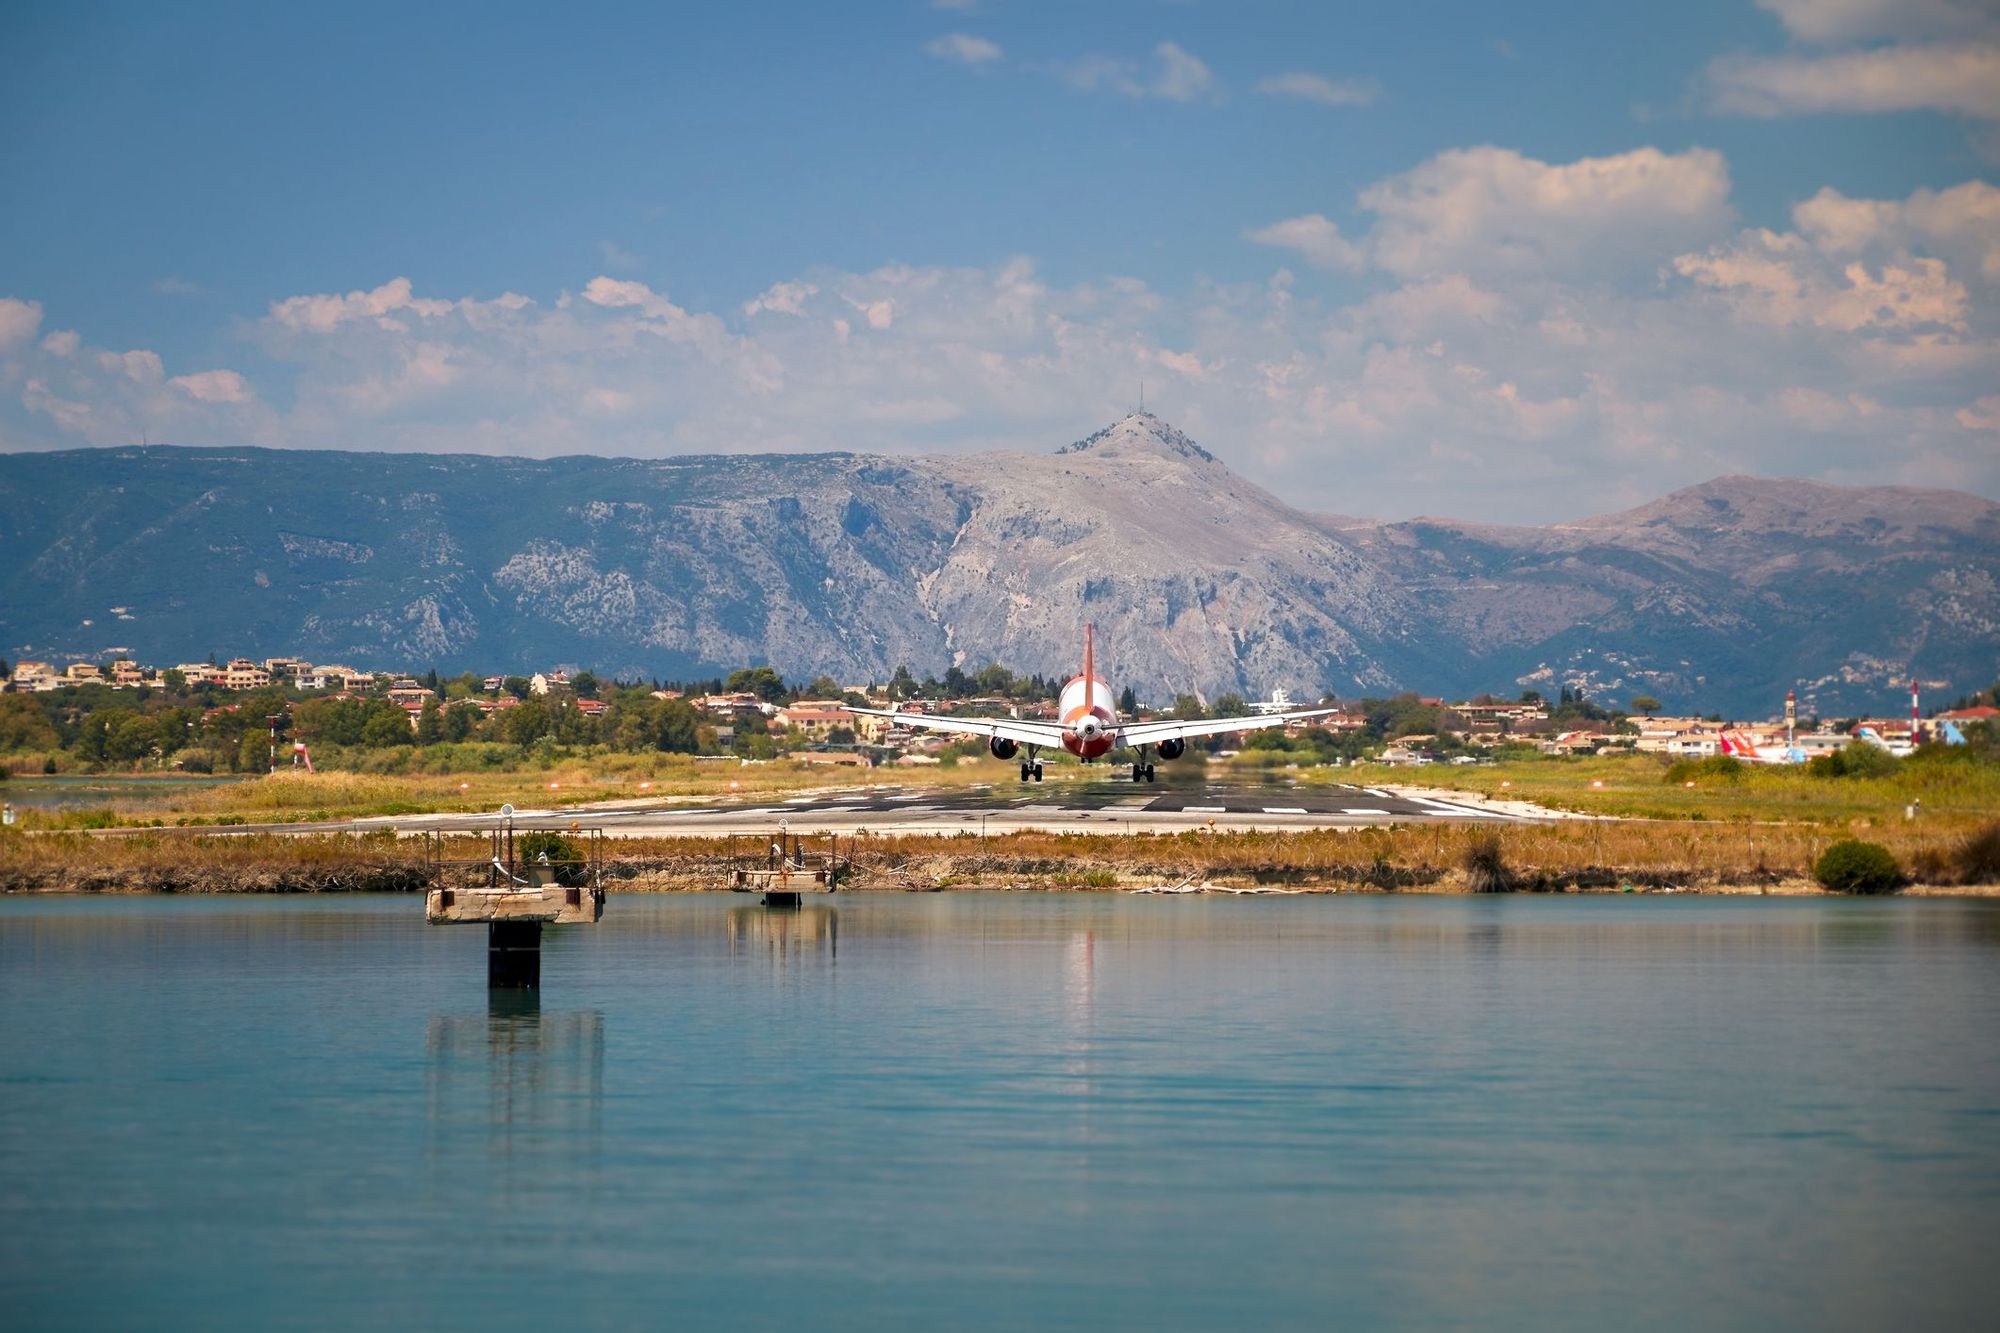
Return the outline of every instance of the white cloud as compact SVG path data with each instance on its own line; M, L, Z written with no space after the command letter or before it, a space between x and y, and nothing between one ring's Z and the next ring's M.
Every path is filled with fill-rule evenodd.
M1991 32L2000 25L2000 7L1987 0L1757 0L1760 7L1775 14L1794 37L1822 44L1875 38L1958 37Z
M1154 54L1159 63L1159 69L1152 86L1154 95L1174 101L1189 102L1209 95L1215 87L1215 78L1205 63L1172 41L1159 43Z
M108 351L98 352L97 359L99 366L106 371L116 373L138 384L157 384L165 377L162 361L156 352L144 348L121 353Z
M1714 234L1730 217L1728 168L1720 153L1696 147L1673 155L1648 146L1621 154L1555 165L1491 146L1444 151L1411 171L1369 187L1360 194L1360 205L1378 215L1367 242L1376 264L1405 278L1452 271L1483 272L1502 270L1581 273L1610 277L1635 264L1653 268L1661 254Z
M314 295L293 297L273 304L269 314L280 324L300 332L325 332L347 322L362 319L382 320L399 313L407 313L422 317L435 317L451 313L453 302L416 299L412 295L412 284L407 277L398 277L370 291L353 291L344 295Z
M1891 112L1925 110L1950 112L1982 120L2000 120L2000 44L1934 44L1895 46L1811 56L1723 57L1711 63L1706 72L1712 103L1720 111L1763 117L1834 112Z
M1968 294L1964 285L1950 277L1942 260L1925 257L1885 265L1874 273L1857 261L1829 274L1801 238L1759 229L1731 245L1676 258L1675 271L1701 286L1724 294L1732 308L1744 317L1779 324L1808 323L1843 332L1904 332L1913 330L1960 333L1967 329Z
M609 240L599 242L599 250L605 264L610 268L628 270L639 268L641 262L639 256Z
M1220 88L1211 70L1204 62L1172 41L1165 41L1154 47L1152 69L1145 72L1135 60L1090 55L1057 67L1058 74L1073 87L1083 91L1112 91L1134 99L1152 98L1186 103L1220 96Z
M937 58L957 61L969 65L976 65L1001 60L1004 54L1001 47L987 38L964 33L951 33L932 40L924 47L927 53Z
M1245 237L1255 243L1294 250L1311 263L1322 268L1357 270L1366 264L1365 251L1341 235L1336 224L1322 215L1315 213L1283 220L1244 233Z
M215 369L172 378L167 383L199 401L209 403L246 403L254 396L247 382L238 372L226 369Z
M26 301L9 297L0 298L0 352L33 339L41 323L43 311L39 301Z
M41 346L43 350L57 357L69 357L81 346L81 337L77 332L70 330L53 331L42 339ZM0 343L4 343L4 339L0 339Z
M1264 95L1308 101L1328 106L1361 106L1370 104L1380 95L1379 85L1372 79L1334 79L1308 72L1288 72L1263 78L1254 86L1257 92Z
M804 282L780 282L774 284L759 296L744 304L743 311L746 316L754 316L764 311L795 316L802 314L806 302L820 291L816 285Z
M1794 225L1819 249L1833 255L1853 255L1874 252L1902 253L1914 248L1929 249L1954 261L1964 271L1976 273L1985 281L2000 283L2000 190L1982 181L1969 181L1942 191L1920 189L1903 201L1850 198L1828 187L1793 208Z
M598 275L561 300L445 298L396 286L277 302L253 332L278 369L226 380L222 368L161 368L159 357L15 339L1 357L0 442L11 448L155 438L179 442L655 457L689 453L832 449L937 453L997 447L1045 450L1115 416L1143 376L1168 415L1258 482L1306 508L1528 519L1598 511L1724 472L1968 486L1999 495L2000 314L1979 271L1986 187L1863 201L1825 191L1797 204L1792 230L1742 231L1713 187L1727 170L1697 154L1624 155L1559 165L1469 148L1379 184L1374 228L1346 238L1330 223L1269 242L1308 254L1316 237L1341 269L1366 260L1361 276L1329 285L1291 276L1162 292L1125 276L1053 285L1025 258L983 267L896 266L797 273L717 312L683 308L654 286Z

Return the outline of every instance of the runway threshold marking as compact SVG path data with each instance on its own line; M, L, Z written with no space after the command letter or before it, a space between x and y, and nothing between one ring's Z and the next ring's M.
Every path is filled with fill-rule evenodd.
M1227 806L1199 806L1189 805L1182 807L1181 813L1218 814L1227 813Z
M1269 814L1292 814L1303 815L1309 813L1304 807L1264 807L1263 812Z
M1343 808L1341 813L1354 816L1369 815L1385 815L1391 813L1385 809L1371 808Z

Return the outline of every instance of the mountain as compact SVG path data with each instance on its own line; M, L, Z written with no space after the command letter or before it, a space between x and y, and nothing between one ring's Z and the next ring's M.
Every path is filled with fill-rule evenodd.
M1048 675L1075 670L1082 622L1096 621L1108 673L1150 699L1182 691L1350 695L1406 688L1454 694L1576 684L1613 701L1641 693L1736 713L1768 714L1789 685L1827 713L1889 709L1910 672L1957 692L1990 684L2000 655L2000 506L1960 493L1723 477L1622 514L1536 529L1433 520L1384 523L1303 513L1243 480L1173 426L1139 413L1053 453L918 459L852 455L528 459L245 449L130 448L0 456L0 646L10 657L96 655L121 646L150 661L286 653L361 666L495 670L573 663L620 675L687 676L768 660L789 677L883 678L904 662L920 673L995 661Z

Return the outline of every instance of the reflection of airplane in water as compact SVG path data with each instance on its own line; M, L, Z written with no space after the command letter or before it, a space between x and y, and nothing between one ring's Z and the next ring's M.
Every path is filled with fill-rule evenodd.
M595 1151L601 1127L604 1078L603 1014L596 1010L543 1013L535 991L493 990L485 1014L434 1015L428 1024L427 1043L429 1059L429 1119L440 1144L452 1142L451 1126L482 1122L509 1143L517 1131L556 1131L555 1139L587 1154Z
M803 907L788 909L772 909L759 906L732 908L726 916L732 955L760 942L775 961L784 962L824 952L832 962L838 959L838 913L831 908Z
M1094 671L1094 625L1086 628L1082 674L1069 680L1060 693L1057 720L960 718L853 707L848 712L889 719L897 724L958 735L985 737L993 757L1007 761L1026 751L1019 768L1021 781L1042 780L1041 750L1061 748L1088 765L1122 745L1138 752L1130 770L1134 781L1154 781L1155 774L1149 751L1168 761L1184 754L1187 738L1250 731L1328 715L1338 710L1327 708L1269 712L1250 717L1190 720L1124 721L1118 715L1114 692Z

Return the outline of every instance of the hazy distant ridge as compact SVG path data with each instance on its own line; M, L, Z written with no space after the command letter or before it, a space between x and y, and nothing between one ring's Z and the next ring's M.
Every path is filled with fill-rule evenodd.
M1960 691L1989 684L2000 667L2000 506L1964 493L1723 478L1622 514L1537 529L1430 520L1385 524L1302 514L1236 476L1175 428L1137 415L1052 454L906 460L852 455L550 460L230 449L139 448L7 456L0 465L0 649L11 658L127 647L158 664L232 651L359 665L493 669L571 662L626 675L679 675L767 659L789 676L884 677L903 661L921 671L998 660L1019 670L1073 670L1081 622L1095 619L1111 674L1156 699L1181 690L1357 694L1407 686L1454 693L1575 679L1614 699L1641 692L1738 711L1769 711L1793 679L1809 683L1827 712L1888 708L1911 671Z

